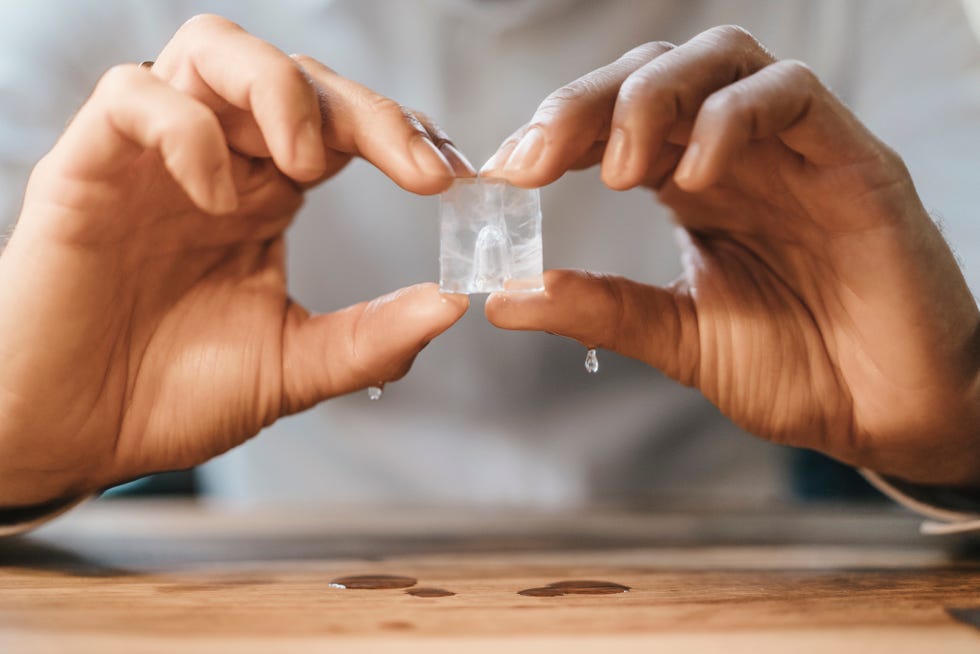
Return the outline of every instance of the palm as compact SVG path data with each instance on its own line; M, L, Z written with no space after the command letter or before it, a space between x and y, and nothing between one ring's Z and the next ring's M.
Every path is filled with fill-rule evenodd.
M100 446L128 476L160 467L188 466L234 446L280 415L282 400L282 334L287 311L302 311L289 303L285 287L282 234L298 206L301 194L269 163L236 162L236 185L240 194L240 209L230 216L207 216L188 201L153 154L146 154L125 172L128 178L78 183L77 206L38 207L46 216L48 242L37 248L58 271L56 275L75 282L52 291L42 280L20 279L20 293L53 296L40 320L57 321L61 315L77 313L76 302L105 309L85 316L49 363L50 370L32 368L29 382L63 378L32 410L16 416L26 425L42 424L45 416L62 416L44 435L62 442L66 433L114 478L92 445ZM95 200L104 204L112 219L89 209ZM32 194L49 197L42 178ZM64 375L64 362L72 362L73 374ZM106 431L117 434L116 439L105 439Z
M473 171L436 125L305 56L291 58L224 19L206 15L188 21L148 71L128 64L110 69L32 176L18 226L0 261L0 461L0 505L26 505L79 494L145 473L197 464L236 445L279 417L332 397L403 376L420 350L466 312L466 297L442 298L435 284L420 284L331 313L312 316L287 296L284 271L283 233L302 201L302 188L331 177L356 154L371 162L409 192L432 194L444 190L456 175Z
M880 434L894 433L897 405L911 412L942 400L943 389L957 371L943 353L922 344L918 331L929 317L926 303L909 300L898 304L881 289L903 288L911 299L908 281L919 275L894 254L906 244L895 238L897 195L912 190L901 176L889 177L875 169L819 167L801 160L775 139L753 144L733 167L736 171L707 191L689 195L670 184L660 197L675 210L679 223L693 233L684 280L697 313L699 350L698 380L691 380L722 410L748 430L780 442L819 447L848 458ZM814 442L815 434L830 434L829 442Z

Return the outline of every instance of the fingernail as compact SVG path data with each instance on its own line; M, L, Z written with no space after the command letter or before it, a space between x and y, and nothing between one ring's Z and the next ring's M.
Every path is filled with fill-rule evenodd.
M675 181L684 185L695 179L701 162L700 147L697 142L691 142L687 147L685 152L674 174Z
M476 170L465 156L451 143L445 142L440 146L439 150L447 160L452 168L456 177L472 177L476 176Z
M479 172L480 175L486 175L497 171L507 160L517 144L513 142L503 143L497 151L481 168Z
M545 144L544 134L540 128L535 127L529 130L520 140L502 169L506 173L512 173L525 171L533 167L541 157Z
M431 141L426 136L418 135L411 139L410 150L415 164L423 174L440 177L453 176L453 170L451 166Z
M294 145L294 153L297 167L305 170L310 175L314 177L321 174L326 164L324 148L320 126L312 121L305 121L298 131Z
M605 151L603 163L609 175L616 177L620 176L626 167L627 161L629 144L624 131L620 128L615 128L612 132L608 141Z

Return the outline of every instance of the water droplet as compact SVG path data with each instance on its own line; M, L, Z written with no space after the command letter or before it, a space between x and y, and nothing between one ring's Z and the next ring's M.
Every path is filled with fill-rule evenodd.
M367 389L369 400L374 401L380 400L383 394L383 386L371 386Z
M556 597L563 596L566 594L562 589L550 587L536 587L518 591L519 595L534 597Z
M599 363L596 350L595 348L589 348L587 352L584 364L586 371L591 374L597 373L599 369Z
M405 591L408 595L425 598L433 598L453 596L455 593L451 591L439 588L423 587L418 588L411 588Z
M546 586L527 589L517 592L521 595L533 597L557 597L571 595L609 595L623 593L630 591L630 587L615 582L587 580L574 580L551 583Z
M618 583L606 581L584 580L572 580L552 583L548 587L561 590L566 594L582 594L586 595L599 594L612 594L628 592L630 587Z
M330 581L329 586L336 589L378 590L399 589L408 588L415 585L418 581L414 578L394 575L360 575L337 578Z

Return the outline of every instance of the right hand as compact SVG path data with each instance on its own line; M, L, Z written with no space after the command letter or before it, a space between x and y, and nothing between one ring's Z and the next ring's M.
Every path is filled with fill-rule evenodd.
M494 293L485 305L488 318L500 327L551 332L642 360L699 391L744 429L774 442L820 450L843 461L917 483L980 487L980 313L952 254L918 198L911 177L899 157L881 142L802 63L778 60L743 29L725 26L709 30L679 46L651 42L555 92L541 104L533 118L501 146L486 168L520 186L535 187L552 182L569 169L601 165L602 180L612 189L652 188L677 223L684 273L665 288L617 277L565 270L545 272L545 293Z
M149 71L123 65L108 72L50 153L34 168L16 230L0 259L0 507L28 505L89 492L151 472L194 466L239 444L281 416L306 409L323 400L405 375L418 351L466 312L466 296L441 296L434 284L421 284L330 314L313 316L287 295L283 234L301 204L304 189L335 174L355 155L364 157L409 192L432 194L447 188L454 176L474 173L444 135L426 119L304 57L291 58L224 19L202 15L181 28Z

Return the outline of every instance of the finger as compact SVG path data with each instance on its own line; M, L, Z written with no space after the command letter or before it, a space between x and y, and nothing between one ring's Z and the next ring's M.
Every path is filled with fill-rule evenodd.
M787 60L775 63L750 76L720 90L708 97L699 111L689 146L674 177L680 187L690 191L706 188L717 180L736 153L751 141L777 136L791 149L816 165L844 165L874 157L882 152L878 141L836 97L826 88L806 65L796 61Z
M544 331L569 337L588 347L608 349L645 362L687 385L696 384L699 354L696 319L693 306L685 292L645 285L619 277L569 270L549 270L544 273L545 291L538 293L506 292L490 294L485 306L485 312L490 322L504 329Z
M283 351L285 413L300 411L330 397L401 378L406 374L418 352L433 339L452 325L464 314L468 306L468 297L460 294L441 295L436 284L420 284L332 313L312 317L296 305L287 316Z
M236 24L218 16L202 15L194 18L183 25L152 66L153 73L168 81L176 88L202 101L218 113L225 114L233 133L249 155L268 150L277 167L287 175L299 181L314 179L321 175L326 164L321 132L320 104L316 89L302 67L277 48L246 32ZM258 146L249 128L253 120L265 147Z
M772 63L774 57L746 31L737 27L725 26L711 29L643 66L626 79L619 90L611 123L609 142L602 164L602 179L611 188L623 190L642 184L649 176L650 169L659 156L661 148L678 126L694 118L704 100L714 92Z
M103 76L89 100L78 113L50 155L52 162L63 167L66 173L85 178L101 178L124 171L145 149L157 152L171 175L197 206L212 213L225 213L233 210L237 203L237 194L234 186L228 149L218 121L213 112L201 103L180 93L161 80L133 65L122 65L111 69Z
M320 88L324 140L328 148L344 154L361 156L371 162L402 188L419 194L433 194L446 190L454 178L454 169L439 150L422 123L398 103L338 74L318 61L302 55L294 55Z
M596 144L607 139L617 93L622 83L636 70L673 47L670 43L657 42L642 45L628 52L614 62L596 70L555 91L542 102L529 122L505 140L498 150L481 169L481 174L504 178L516 185L527 187L539 187L556 180L568 170L573 168Z
M409 110L409 115L416 119L425 130L429 137L450 164L456 177L476 177L476 170L466 157L458 149L445 131L432 119L428 115L416 110Z

